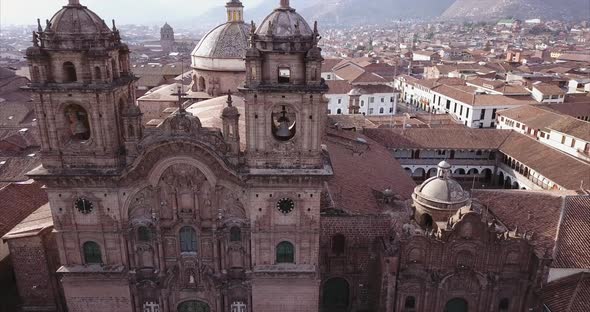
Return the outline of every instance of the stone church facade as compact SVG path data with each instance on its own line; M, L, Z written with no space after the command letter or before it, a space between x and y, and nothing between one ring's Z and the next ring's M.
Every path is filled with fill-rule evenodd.
M122 43L114 22L111 30L99 17L76 0L72 0L33 34L33 46L27 50L42 145L42 165L29 175L47 186L61 266L58 271L68 311L216 312L409 311L526 311L539 273L533 267L534 256L526 236L510 232L486 218L449 176L444 163L438 176L415 189L412 205L390 189L343 194L356 200L376 202L375 207L355 214L346 211L327 187L337 179L334 164L349 163L331 157L325 145L339 144L342 151L354 150L349 161L361 156L355 146L366 148L369 142L327 133L327 87L321 78L321 55L317 25L310 26L285 0L258 27L251 25L245 60L246 79L239 91L244 97L245 115L241 115L229 94L221 114L222 128L205 127L197 117L180 108L156 129L144 130L141 113L135 104L135 79L130 70L128 47ZM509 294L518 295L506 305L501 302ZM240 126L245 125L245 137L240 137Z

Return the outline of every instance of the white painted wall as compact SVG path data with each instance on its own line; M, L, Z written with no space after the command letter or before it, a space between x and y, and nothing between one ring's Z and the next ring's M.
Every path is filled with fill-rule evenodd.
M395 114L397 108L395 98L397 93L377 93L373 94L362 94L359 101L360 108L359 113L372 116L389 115ZM329 94L325 96L329 100L328 107L330 114L337 115L340 108L340 114L349 114L348 109L350 98L347 94Z

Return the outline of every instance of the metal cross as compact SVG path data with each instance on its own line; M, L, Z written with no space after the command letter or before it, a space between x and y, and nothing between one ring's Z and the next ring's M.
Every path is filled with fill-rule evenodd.
M178 86L177 91L177 93L170 94L173 96L178 96L178 100L179 112L184 114L185 110L183 106L182 97L188 95L187 93L182 92L182 87L180 86Z

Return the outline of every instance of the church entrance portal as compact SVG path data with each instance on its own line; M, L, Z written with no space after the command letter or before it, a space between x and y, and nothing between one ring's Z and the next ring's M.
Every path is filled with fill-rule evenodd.
M447 302L445 306L444 312L468 312L468 302L461 298L454 298Z
M328 280L324 283L323 290L323 312L344 312L348 310L349 302L349 284L345 279L341 278L333 278Z
M210 309L208 304L200 301L187 301L180 304L178 308L178 312L210 312Z

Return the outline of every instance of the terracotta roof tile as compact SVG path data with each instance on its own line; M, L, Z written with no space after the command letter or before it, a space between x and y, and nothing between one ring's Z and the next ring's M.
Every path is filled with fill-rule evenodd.
M587 195L583 196L570 196L566 197L564 211L560 225L556 251L554 258L553 267L558 268L579 268L590 269L590 196Z
M547 191L542 192L515 190L473 190L473 198L478 202L482 204L490 210L488 211L512 231L517 227L520 233L529 232L534 232L532 244L533 244L538 255L544 255L553 249L557 232L560 214L562 210L563 198L560 194Z
M42 185L36 182L29 181L25 183L13 183L6 186L0 190L0 237L4 235L24 219L41 206L48 202L48 198L44 189L42 189Z
M544 305L552 312L586 312L590 311L590 273L586 272L582 272L580 273L565 277L548 283L542 290L542 300Z
M429 149L457 149L474 150L478 149L493 150L497 149L509 135L511 131L507 130L487 129L455 128L440 128L434 129L422 128L416 129L413 128L409 129L366 129L364 132L367 136L389 148L400 149L410 148Z
M392 189L395 195L402 199L409 199L415 186L414 182L407 174L386 148L374 141L356 132L329 130L325 140L334 170L334 174L328 181L329 192L336 208L343 210L351 214L378 214L381 210L381 206L374 192L381 192L388 188Z
M500 147L500 151L532 169L566 189L573 190L579 189L581 183L586 186L590 185L590 165L566 154L541 143L534 139L516 132L512 132Z
M331 72L335 66L339 64L342 60L343 59L331 58L326 58L322 63L322 72Z

